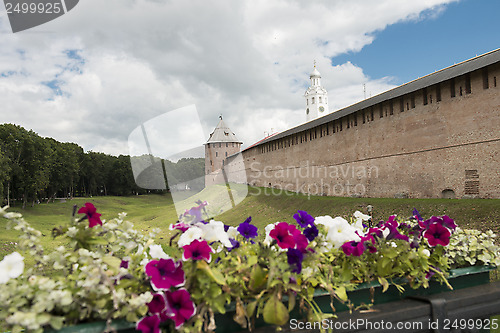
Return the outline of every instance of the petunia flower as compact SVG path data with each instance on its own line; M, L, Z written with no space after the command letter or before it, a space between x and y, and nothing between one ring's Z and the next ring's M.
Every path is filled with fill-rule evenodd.
M287 252L287 260L288 264L292 267L292 272L297 273L301 273L302 269L303 254L301 250L297 249L293 249L289 248Z
M200 241L195 239L191 244L183 246L184 251L183 254L183 260L186 261L190 259L195 260L204 260L209 263L211 260L211 252L215 252L208 244L205 240Z
M433 247L439 244L443 246L447 246L449 244L451 233L448 229L439 223L432 223L429 227L423 234L424 238L427 238L428 244Z
M144 333L160 333L160 318L157 314L152 316L145 317L139 321L136 325L136 329L143 332Z
M195 305L191 299L189 292L185 289L181 289L174 291L167 291L165 295L167 302L167 307L166 314L169 318L173 319L175 324L175 328L178 329L188 320L195 314L196 310Z
M185 231L180 237L178 243L178 247L182 247L191 243L193 240L198 239L202 239L203 233L203 231L198 227L194 226Z
M344 243L341 247L341 248L345 254L345 255L350 256L350 255L359 256L364 252L365 248L364 243L360 241L351 241Z
M423 219L420 214L416 208L414 208L412 213L414 218L418 221L423 221Z
M169 229L169 230L173 231L174 230L179 230L183 233L190 228L190 225L186 224L182 222L178 222L174 224L170 224Z
M359 241L360 239L356 232L358 230L354 226L350 225L348 221L343 218L339 217L333 218L329 216L322 216L315 219L315 223L319 224L324 226L327 233L326 237L326 241L330 244L335 248L340 248L345 242L352 241Z
M0 284L6 283L12 278L17 278L23 273L24 269L24 264L23 257L17 252L13 252L13 253L6 255L0 263Z
M293 217L302 228L305 228L309 226L313 226L314 225L314 221L315 219L305 211L300 210L299 209L297 213L293 215Z
M168 259L169 257L164 251L161 246L161 245L156 244L152 244L149 248L149 253L153 259Z
M155 314L159 314L165 310L166 308L166 301L165 297L162 293L158 293L153 295L153 299L147 304L148 306L149 312Z
M314 225L307 228L303 231L304 236L311 242L312 241L317 237L319 232L316 226Z
M249 218L239 225L237 229L239 233L243 236L248 240L248 239L257 237L257 232L258 228L250 223L251 221L251 217L249 217Z
M166 290L173 286L174 287L178 287L184 285L185 281L185 275L183 270L181 261L176 262L172 259L160 259L158 260L153 260L148 263L145 268L146 274L151 277L151 283L154 290Z
M91 228L97 225L102 225L102 222L100 218L101 214L96 212L96 210L95 206L91 203L85 203L85 206L80 208L78 211L78 214L86 214L86 216L89 221L89 228Z
M296 242L293 235L289 232L289 227L288 223L284 222L279 222L270 233L270 237L276 240L279 247L283 249L294 248L295 248L296 244Z
M295 247L293 247L302 251L305 250L309 243L308 239L306 237L300 230L295 227L295 225L289 225L289 231L292 235L294 239L295 243Z
M226 248L232 247L228 234L224 230L224 222L212 220L206 224L198 224L198 226L202 231L202 238L206 240L209 244L213 242L218 241L223 244Z

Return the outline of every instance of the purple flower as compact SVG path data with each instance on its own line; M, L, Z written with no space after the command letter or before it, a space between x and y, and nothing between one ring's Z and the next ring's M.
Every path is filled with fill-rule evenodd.
M251 222L251 218L250 216L247 220L239 225L237 229L239 233L243 236L248 240L248 239L257 237L257 232L258 228L250 223Z
M296 273L300 273L302 268L303 255L302 250L289 248L287 252L287 258L288 264L292 267L292 272Z
M413 210L413 214L412 212L413 216L418 220L416 221L423 221L423 219L415 207Z
M195 239L188 245L183 246L184 251L183 254L183 260L185 261L189 259L196 260L204 260L210 263L211 259L211 253L213 250L208 244L206 240L199 241Z
M180 289L172 292L168 291L166 293L167 305L167 309L166 313L168 317L174 320L176 329L180 328L183 324L193 316L196 312L195 305L191 299L189 292L185 289Z
M318 235L318 230L316 226L314 225L312 225L304 230L303 233L303 234L310 242L314 240Z
M294 214L293 217L301 227L305 228L309 226L313 226L314 225L314 221L315 219L305 211L298 210L298 213Z
M146 274L151 277L151 282L153 289L158 290L166 290L173 286L173 287L177 287L182 286L185 282L185 277L184 272L182 269L182 262L180 261L176 262L172 259L161 259L157 260L153 260L148 263L145 268Z
M125 260L122 260L120 264L120 268L123 268L128 269L129 265L129 262Z
M424 237L427 238L428 244L433 247L439 244L443 246L447 246L449 243L451 234L449 230L445 227L439 223L434 223L429 226L429 228L423 233Z
M153 295L153 299L152 300L148 305L149 312L155 314L159 314L165 310L166 306L166 300L163 294L158 293Z
M231 243L232 247L227 249L229 250L227 251L231 252L231 251L240 247L240 243L236 240L234 238L230 238L229 240Z
M77 213L80 214L84 213L88 219L89 221L89 228L91 228L97 225L102 225L102 222L100 218L101 214L96 212L96 210L95 206L91 203L85 203L85 206L80 208Z
M409 237L400 233L394 225L395 224L388 224L387 222L386 226L389 230L389 233L386 238L387 240L396 239L400 239L409 242Z
M160 317L156 315L152 315L154 316L145 317L139 321L136 325L136 329L143 332L144 333L160 333L160 327L159 329L160 321Z
M190 226L187 224L181 222L177 222L179 223L171 224L169 227L170 230L181 230L182 233L184 233Z

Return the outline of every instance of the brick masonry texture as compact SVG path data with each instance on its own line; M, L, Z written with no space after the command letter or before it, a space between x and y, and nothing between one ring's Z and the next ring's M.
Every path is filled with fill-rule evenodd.
M482 69L477 70L358 111L334 121L282 138L271 140L243 151L239 157L232 156L226 161L225 170L228 180L242 183L316 195L374 197L407 197L414 198L467 197L500 198L500 81L500 62L487 66L487 72ZM452 97L452 86L456 96ZM211 174L215 182L216 175ZM245 177L242 168L247 172Z

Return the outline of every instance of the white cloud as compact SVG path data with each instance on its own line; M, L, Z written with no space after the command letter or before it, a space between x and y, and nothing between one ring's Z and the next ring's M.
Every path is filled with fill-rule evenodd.
M139 0L86 0L62 17L44 25L21 33L11 34L5 14L0 15L0 79L1 121L15 123L61 141L74 141L86 149L115 154L128 154L127 139L132 130L144 122L169 111L195 103L207 136L212 130L222 112L226 122L246 146L262 138L265 132L283 130L305 121L303 93L308 85L313 60L317 61L323 84L329 91L330 109L337 109L363 99L363 82L368 94L374 95L392 87L391 78L369 78L362 69L350 63L331 65L331 57L347 52L357 52L373 41L375 32L399 21L429 19L439 14L451 0L404 1L399 0L319 1L209 1L171 2Z

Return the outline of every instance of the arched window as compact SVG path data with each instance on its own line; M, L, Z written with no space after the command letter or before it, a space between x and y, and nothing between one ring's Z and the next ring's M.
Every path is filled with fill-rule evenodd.
M315 97L312 97L312 104L315 104Z
M322 101L321 95L319 98L319 103L323 102Z

